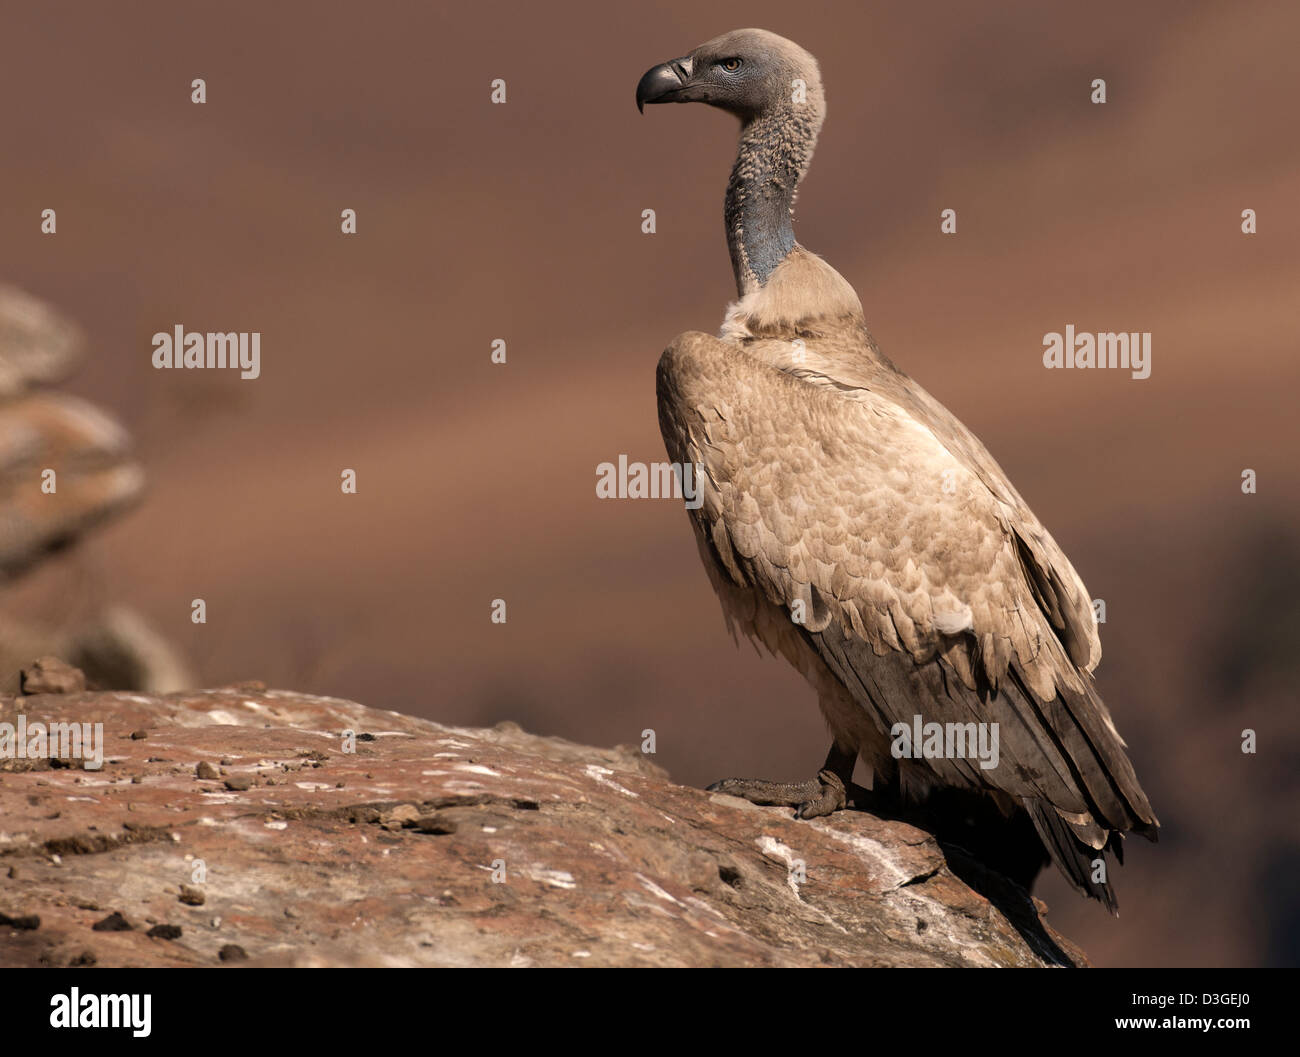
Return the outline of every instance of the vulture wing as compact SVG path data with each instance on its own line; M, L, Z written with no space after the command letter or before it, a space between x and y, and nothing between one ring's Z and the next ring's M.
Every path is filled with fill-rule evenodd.
M790 342L756 338L734 341L691 332L676 339L659 361L658 390L661 428L671 459L699 465L702 504L690 513L702 543L726 579L791 612L810 646L883 732L920 714L926 723L999 723L1000 763L987 771L972 759L926 759L938 784L999 790L1023 803L1055 861L1077 886L1111 903L1109 888L1089 881L1089 850L1107 847L1114 832L1137 830L1153 835L1157 822L1090 674L1101 654L1087 591L1067 559L978 440L932 397L881 357L861 325L809 342L809 355L791 357Z

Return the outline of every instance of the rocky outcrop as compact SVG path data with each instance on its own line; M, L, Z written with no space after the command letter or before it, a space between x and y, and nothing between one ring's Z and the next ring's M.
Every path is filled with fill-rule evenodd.
M71 542L85 530L136 501L143 487L142 469L131 456L126 432L98 408L70 395L39 388L64 379L78 362L84 342L77 328L41 302L13 288L0 287L0 575L10 578L26 570L44 555Z
M37 569L47 570L50 560L102 524L134 506L143 493L144 475L125 430L99 407L50 387L66 379L80 362L86 343L79 328L45 303L17 289L0 284L0 587L8 588ZM185 665L175 650L130 609L89 599L85 576L73 575L61 583L46 583L42 596L61 600L53 615L34 613L28 599L14 600L10 589L0 599L0 672L11 673L40 653L58 653L82 666L93 686L167 691L191 684ZM0 692L18 690L14 677L0 679Z
M0 699L0 721L30 736L36 722L104 723L103 766L93 771L72 760L0 758L0 966L240 964L450 966L1031 966L1085 963L1082 954L1043 925L1040 904L976 868L917 828L854 811L815 821L674 784L659 767L634 749L598 749L526 733L510 722L489 730L450 727L349 702L247 686L160 696L79 692Z

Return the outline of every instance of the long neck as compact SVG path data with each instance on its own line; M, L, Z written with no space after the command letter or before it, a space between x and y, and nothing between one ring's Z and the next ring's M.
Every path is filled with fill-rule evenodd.
M796 189L810 162L820 124L817 114L789 108L752 118L743 126L736 160L727 189L724 215L731 259L740 297L765 284L771 273L796 245L792 223Z

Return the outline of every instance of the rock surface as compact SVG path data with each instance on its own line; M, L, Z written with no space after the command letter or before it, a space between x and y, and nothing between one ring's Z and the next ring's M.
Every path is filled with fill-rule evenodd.
M100 771L58 760L0 759L0 966L74 965L721 966L1028 966L1087 963L1082 954L1040 922L1041 905L993 877L984 886L996 904L958 878L956 854L917 828L854 811L811 822L672 783L661 769L634 750L593 748L525 733L510 722L489 730L453 728L340 700L246 686L160 696L88 692L0 699L0 723L103 722L104 762Z

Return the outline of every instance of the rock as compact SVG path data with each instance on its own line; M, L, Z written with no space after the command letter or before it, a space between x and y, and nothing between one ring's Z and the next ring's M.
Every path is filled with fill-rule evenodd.
M1087 963L1081 952L1049 929L1031 897L905 823L853 810L815 821L676 785L647 757L528 734L509 724L490 730L449 727L336 699L279 691L229 688L155 696L103 693L24 699L28 721L68 718L105 722L109 731L150 730L148 743L111 736L104 770L0 771L0 813L8 839L0 853L23 864L23 913L39 913L43 925L0 942L0 966L64 965L84 950L95 919L73 901L117 906L140 920L166 921L184 913L184 935L159 944L140 931L101 932L94 951L99 965L188 966L241 959L260 965L408 966L1033 966ZM226 758L250 780L242 790L202 785L189 769L153 759ZM0 698L0 722L12 721L17 702ZM202 889L190 885L197 859L207 865ZM371 733L348 751L347 730ZM274 787L252 778L282 776Z
M438 835L445 835L457 832L458 826L456 821L443 815L432 815L418 818L412 828L419 833Z
M0 400L12 399L32 387L61 381L71 373L85 346L84 336L76 326L46 303L16 288L0 284Z
M225 788L231 791L240 792L249 790L253 784L252 779L246 776L236 776L225 779L224 784Z
M92 925L92 931L107 932L119 932L132 931L134 927L120 912L116 911Z
M211 780L215 780L219 778L220 774L217 768L210 761L200 761L196 767L196 776L198 779Z
M100 408L74 396L45 388L66 379L81 358L85 342L80 330L51 306L8 286L0 285L0 583L16 580L38 568L47 578L37 597L60 599L56 608L0 599L0 691L29 693L78 693L87 685L158 692L176 690L191 683L181 656L132 609L88 603L83 571L58 570L46 557L59 553L110 518L134 505L142 495L144 475L124 429ZM33 656L60 655L87 675L80 685L20 681L19 667Z
M139 498L143 482L140 466L128 455L128 438L120 426L92 404L62 393L40 390L69 376L85 344L79 329L49 305L10 287L0 285L0 507L6 515L0 530L0 570L12 574L28 567L37 557L66 543L97 522ZM55 471L56 491L43 492L31 487L35 469Z
M86 689L86 680L82 671L64 662L57 657L47 656L38 659L20 673L20 690L23 695L80 693Z
M414 825L422 815L419 809L415 804L399 804L392 808L381 811L378 822L382 828L392 831L402 829L406 824Z
M137 690L148 692L171 692L194 683L178 653L153 631L139 615L121 606L94 610L83 617L51 621L49 613L32 609L15 599L0 614L0 693L15 694L21 692L21 669L35 657L49 655L59 657L85 673L86 684L98 689ZM69 588L57 581L47 582L42 591L52 597L61 597ZM3 547L5 507L0 499L0 551ZM0 409L0 429L3 429L3 409Z
M59 392L34 392L0 408L0 507L5 515L0 527L0 575L13 578L137 501L143 492L143 470L129 453L128 437L118 424L88 402ZM54 470L57 492L43 495L37 468Z
M110 606L69 636L68 656L86 672L91 682L102 688L163 693L176 691L193 684L193 679L179 651L134 610L123 606Z
M182 927L170 924L158 924L149 929L146 935L152 938L162 939L170 941L178 939L182 936Z
M39 915L32 914L12 916L0 912L0 927L7 927L20 930L34 930L40 928L41 920Z

